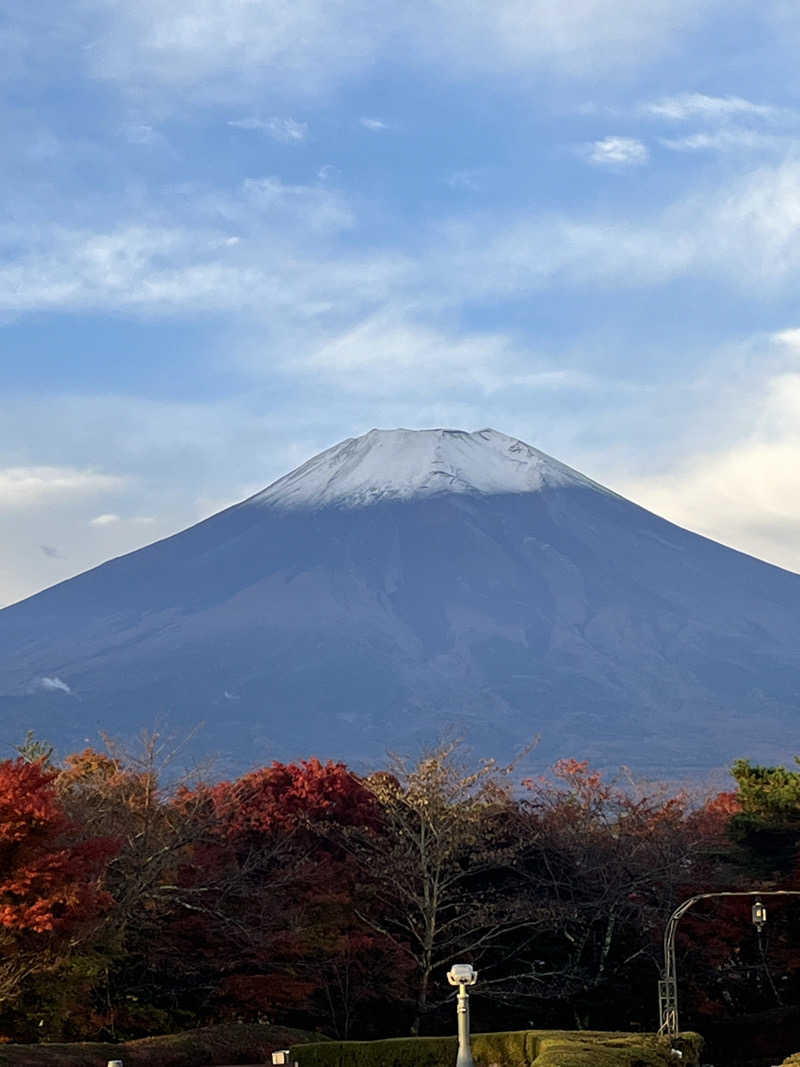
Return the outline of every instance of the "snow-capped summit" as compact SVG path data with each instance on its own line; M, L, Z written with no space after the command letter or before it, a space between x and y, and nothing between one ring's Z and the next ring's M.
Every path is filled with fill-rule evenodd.
M470 432L448 429L410 430L406 429L372 430L363 436L348 439L320 453L252 498L250 502L284 508L298 508L326 506L361 507L380 500L420 498L442 493L478 494L527 493L546 487L582 486L602 489L581 474L526 443L492 429Z

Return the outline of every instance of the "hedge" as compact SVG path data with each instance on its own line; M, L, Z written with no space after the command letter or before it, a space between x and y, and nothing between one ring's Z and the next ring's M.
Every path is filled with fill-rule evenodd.
M632 1067L674 1067L678 1062L684 1067L698 1067L703 1043L698 1034L686 1034L674 1039L652 1035L603 1032L537 1031L517 1031L513 1032L472 1035L472 1047L476 1067ZM455 1037L432 1038L406 1038L367 1042L338 1042L314 1043L292 1047L292 1058L302 1067L452 1067L456 1060L457 1042ZM682 1057L675 1056L673 1048L680 1050Z
M227 1024L174 1034L153 1037L116 1044L86 1042L28 1045L0 1044L0 1067L105 1067L109 1060L122 1059L125 1067L208 1067L219 1065L270 1063L271 1051L299 1044L305 1040L320 1041L320 1035L299 1030L267 1025Z

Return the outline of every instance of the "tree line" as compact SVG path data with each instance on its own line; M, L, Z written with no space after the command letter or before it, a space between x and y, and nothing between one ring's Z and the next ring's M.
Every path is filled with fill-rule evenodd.
M446 744L414 761L394 758L373 774L355 774L342 763L317 759L269 765L231 780L171 779L160 767L162 744L153 735L135 758L112 745L54 760L51 749L32 738L0 766L0 1040L122 1039L229 1020L282 1022L344 1038L449 1032L454 1024L445 972L454 961L471 961L480 974L473 999L474 1028L490 1030L532 1027L654 1029L664 925L670 911L688 895L714 889L799 886L800 771L737 762L732 769L735 789L706 796L601 774L579 759L561 760L548 774L526 779L490 760L467 761L459 744ZM800 990L800 904L772 905L763 935L749 924L749 902L734 899L700 904L683 920L678 944L683 1020L702 1029L704 1022L797 1001Z

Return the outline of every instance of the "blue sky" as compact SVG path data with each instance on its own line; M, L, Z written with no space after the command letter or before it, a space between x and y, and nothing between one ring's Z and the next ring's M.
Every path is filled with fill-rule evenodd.
M186 525L265 485L318 450L375 426L494 428L520 437L669 518L787 567L800 568L800 9L784 0L473 0L369 0L40 0L34 6L0 0L0 114L4 144L0 230L0 605Z

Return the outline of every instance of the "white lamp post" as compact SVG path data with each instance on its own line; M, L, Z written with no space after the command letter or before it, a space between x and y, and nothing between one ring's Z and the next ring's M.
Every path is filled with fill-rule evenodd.
M469 1005L469 998L466 987L474 985L477 979L477 973L470 964L453 964L447 975L448 981L452 986L458 986L457 1004L458 1048L456 1067L474 1067L470 1044Z

